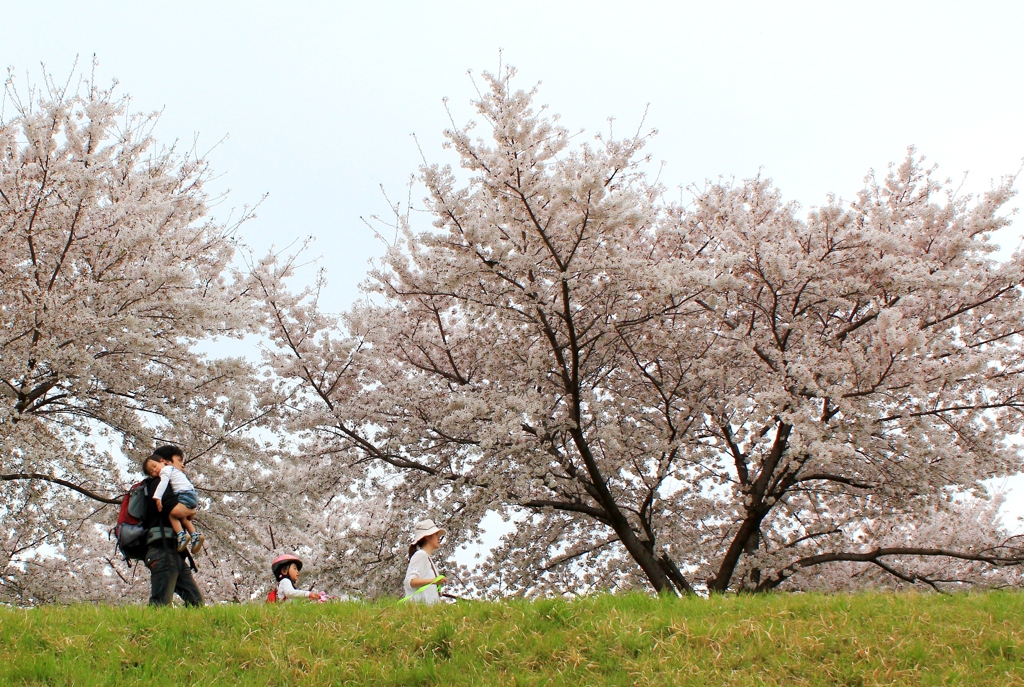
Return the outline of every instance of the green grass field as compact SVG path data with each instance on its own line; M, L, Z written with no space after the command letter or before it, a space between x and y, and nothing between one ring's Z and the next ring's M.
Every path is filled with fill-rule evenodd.
M468 602L434 608L388 603L354 603L218 606L201 609L73 606L0 611L0 684L9 685L635 685L1024 685L1024 593L996 592L956 596L863 594L851 596L781 595L669 600L638 596L602 596L582 600L496 603Z

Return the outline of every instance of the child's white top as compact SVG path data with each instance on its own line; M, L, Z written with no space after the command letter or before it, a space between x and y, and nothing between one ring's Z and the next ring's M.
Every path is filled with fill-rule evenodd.
M294 598L308 598L311 592L307 590L296 589L290 579L286 577L280 580L277 589L277 598L282 601Z
M411 596L410 601L431 604L441 601L437 584L430 584L418 591L411 586L411 580L415 578L435 579L438 575L428 554L422 549L418 549L413 555L410 560L404 582L404 589L406 597Z
M195 488L187 477L182 471L171 465L164 465L159 472L160 480L153 497L155 499L161 499L169 483L175 493L179 493L185 491L195 490Z

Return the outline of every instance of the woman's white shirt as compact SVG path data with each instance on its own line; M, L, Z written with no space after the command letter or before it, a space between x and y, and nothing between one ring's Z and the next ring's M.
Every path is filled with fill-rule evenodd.
M288 600L292 598L308 598L311 592L307 590L302 590L296 589L289 578L285 577L280 580L277 589L277 596L279 600Z
M435 579L438 575L428 554L422 549L418 549L410 559L404 582L405 595L412 601L429 604L438 603L440 599L438 588L436 584L430 584L418 591L411 586L411 582L414 578Z

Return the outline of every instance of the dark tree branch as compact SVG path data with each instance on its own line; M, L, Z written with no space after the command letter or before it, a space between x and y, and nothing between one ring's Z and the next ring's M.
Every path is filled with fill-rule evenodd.
M599 508L580 503L551 500L529 500L519 504L524 507L535 508L551 508L557 510L572 512L576 512L588 515L606 524L610 523L610 518L604 509Z
M66 480L59 478L37 473L16 473L14 474L0 474L0 481L40 480L60 485L73 490L87 497L100 502L110 504L120 504L124 495L113 497L105 497Z
M771 575L758 586L757 592L775 588L787 579L801 570L826 563L842 561L872 563L893 574L891 567L884 564L879 559L889 556L906 556L945 557L963 560L983 562L996 566L1024 565L1024 548L998 547L1008 553L1004 554L996 553L997 549L989 549L976 553L939 548L909 547L896 547L884 548L880 547L868 552L829 552L798 559ZM910 576L896 575L908 582ZM918 575L913 578L926 581Z
M611 537L595 545L587 547L582 550L565 554L554 559L546 565L539 568L543 571L547 572L559 566L581 557L597 551L609 545L618 541L618 537Z
M804 482L821 480L839 483L861 489L873 489L881 486L876 483L862 481L837 475L826 473L814 473L799 477L791 482L794 484Z

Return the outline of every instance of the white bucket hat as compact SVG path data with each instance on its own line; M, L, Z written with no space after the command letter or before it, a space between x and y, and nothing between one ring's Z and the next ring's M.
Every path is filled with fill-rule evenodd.
M447 531L436 526L433 520L428 519L418 522L415 526L411 543L416 544L424 538L436 533L440 533L443 537Z

